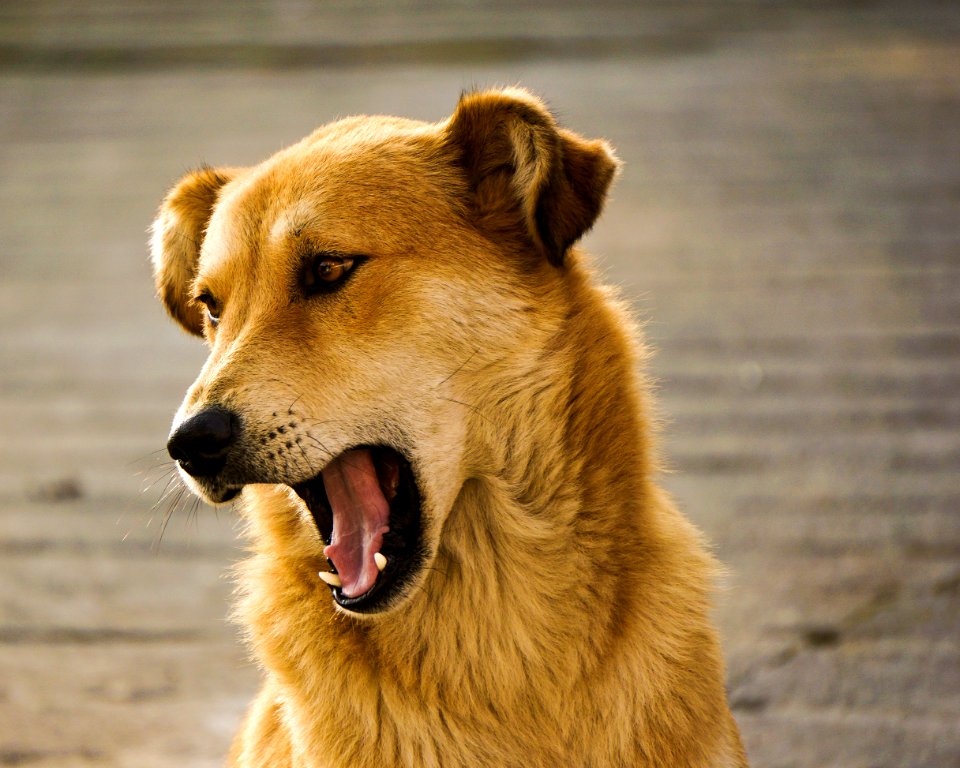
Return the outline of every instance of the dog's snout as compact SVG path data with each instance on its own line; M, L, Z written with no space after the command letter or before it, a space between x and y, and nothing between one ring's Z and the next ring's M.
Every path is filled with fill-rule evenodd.
M208 477L218 475L225 465L228 451L238 435L239 425L236 416L228 410L217 407L211 407L203 410L181 423L169 439L167 446L170 456L177 461L184 470L194 477Z

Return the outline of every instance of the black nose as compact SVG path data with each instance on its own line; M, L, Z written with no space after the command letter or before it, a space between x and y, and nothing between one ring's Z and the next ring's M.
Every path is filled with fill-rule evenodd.
M215 407L211 407L201 411L180 424L168 441L167 448L170 455L189 474L196 477L206 477L218 475L225 465L228 452L239 430L236 416L226 409Z

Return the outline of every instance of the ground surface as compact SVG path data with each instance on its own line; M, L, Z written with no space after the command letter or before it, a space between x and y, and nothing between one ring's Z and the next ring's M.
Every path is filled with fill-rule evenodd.
M645 319L667 423L664 447L675 472L664 479L731 571L716 612L729 659L730 696L755 767L941 768L960 765L960 19L951 3L872 4L749 3L661 5L559 3L551 10L516 10L510 4L397 6L388 14L355 2L328 3L323 13L295 3L141 3L135 12L105 0L77 6L54 2L3 3L0 22L0 766L217 766L258 680L226 618L230 586L222 574L241 554L230 514L178 508L157 544L168 468L160 452L172 412L203 358L201 347L175 329L152 298L144 231L165 188L196 163L252 163L338 115L379 111L436 120L449 113L462 87L520 82L547 96L566 124L589 136L606 135L626 162L613 199L587 246Z

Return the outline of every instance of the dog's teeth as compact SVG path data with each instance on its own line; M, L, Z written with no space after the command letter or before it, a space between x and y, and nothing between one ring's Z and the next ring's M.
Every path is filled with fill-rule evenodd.
M338 574L324 571L320 571L318 574L321 580L330 586L335 587L341 587L342 585L341 580Z
M374 559L377 567L380 572L384 570L387 564L387 559L382 553L378 552L374 554Z

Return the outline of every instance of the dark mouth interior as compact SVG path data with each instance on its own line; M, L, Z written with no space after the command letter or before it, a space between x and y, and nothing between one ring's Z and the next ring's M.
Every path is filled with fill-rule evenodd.
M384 446L369 446L383 495L389 501L389 529L384 535L380 551L387 559L386 567L380 573L372 587L363 594L355 597L347 597L338 586L332 589L334 598L340 606L355 612L375 612L384 608L402 589L411 576L419 569L423 559L421 544L421 501L415 475L409 462L401 453ZM330 545L334 527L334 517L322 475L318 475L312 479L292 486L293 490L301 497L310 511L324 545ZM386 478L390 476L389 466L399 468L395 489L385 487Z

